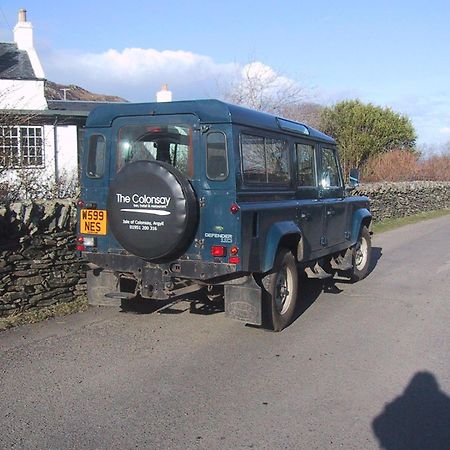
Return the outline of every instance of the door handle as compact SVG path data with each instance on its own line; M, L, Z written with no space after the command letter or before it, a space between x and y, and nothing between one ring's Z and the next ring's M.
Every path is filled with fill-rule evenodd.
M308 221L309 220L312 218L311 214L303 212L300 213L300 218Z
M334 216L336 213L337 212L333 209L327 209L327 216Z

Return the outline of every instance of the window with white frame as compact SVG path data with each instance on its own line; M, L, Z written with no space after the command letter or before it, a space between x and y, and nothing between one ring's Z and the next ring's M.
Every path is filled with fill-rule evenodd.
M0 128L0 167L17 168L29 168L44 167L44 152L43 127L35 126L14 126L12 127L4 126Z

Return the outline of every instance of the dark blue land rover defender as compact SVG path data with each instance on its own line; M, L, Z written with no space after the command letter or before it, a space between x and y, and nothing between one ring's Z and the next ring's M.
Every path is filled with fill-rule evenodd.
M251 324L266 325L278 332L292 321L297 297L299 271L321 279L339 270L354 280L362 279L368 272L371 251L369 202L367 198L348 196L339 162L335 140L303 124L215 100L201 100L163 103L105 105L95 109L87 119L82 174L82 192L79 204L79 249L90 264L88 276L88 297L91 304L101 304L112 298L125 299L140 296L145 299L168 299L199 290L210 292L222 289L226 314Z

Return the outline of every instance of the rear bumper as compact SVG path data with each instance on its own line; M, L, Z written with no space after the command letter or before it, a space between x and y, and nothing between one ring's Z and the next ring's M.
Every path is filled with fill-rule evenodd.
M201 281L205 281L229 275L234 275L237 271L237 266L232 264L215 262L207 262L195 260L189 260L181 259L167 263L157 264L150 263L139 257L129 255L107 254L83 252L83 257L96 266L105 270L123 273L131 273L140 279L142 273L149 272L160 272L164 276L191 279Z

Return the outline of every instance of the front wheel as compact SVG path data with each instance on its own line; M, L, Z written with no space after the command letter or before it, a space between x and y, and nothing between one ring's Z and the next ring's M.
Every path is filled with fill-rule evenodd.
M352 262L353 260L353 267L351 270L351 280L355 282L361 280L367 276L369 269L371 257L371 252L372 248L371 243L371 237L369 231L365 225L361 229L359 237L353 249Z
M280 331L286 327L292 320L294 313L297 299L298 289L298 275L296 262L292 253L286 249L281 249L278 253L275 262L273 271L262 279L266 292L264 296L265 311L267 326L275 331Z

